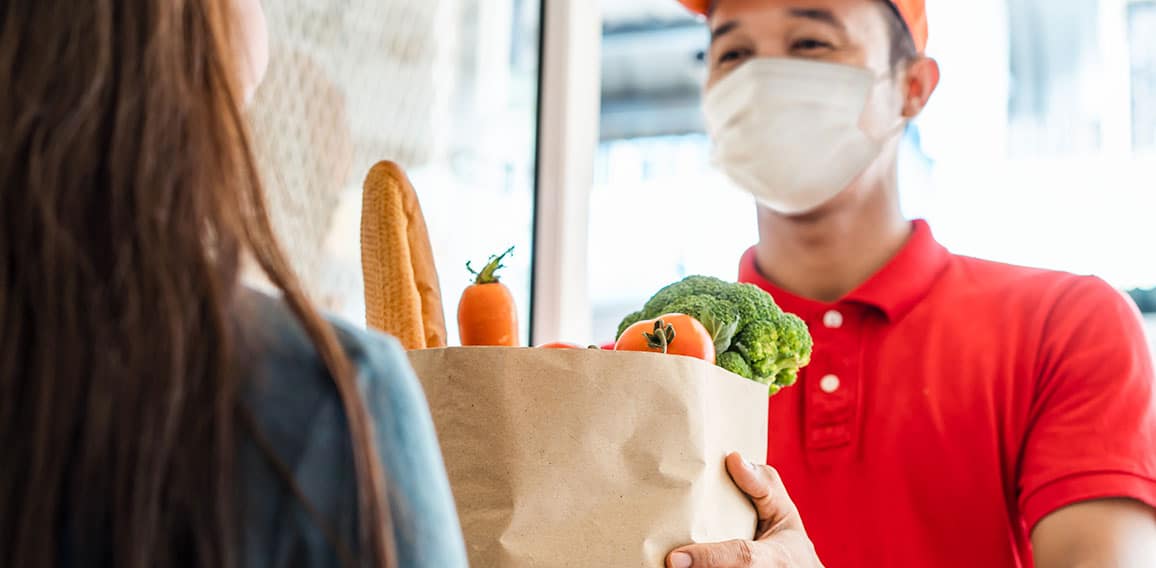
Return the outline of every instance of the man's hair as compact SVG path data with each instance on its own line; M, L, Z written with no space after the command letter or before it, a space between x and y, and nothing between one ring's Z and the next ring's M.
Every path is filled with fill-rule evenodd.
M907 63L917 58L919 54L915 44L913 35L905 20L896 5L891 0L880 0L886 16L890 41L890 58L893 69Z

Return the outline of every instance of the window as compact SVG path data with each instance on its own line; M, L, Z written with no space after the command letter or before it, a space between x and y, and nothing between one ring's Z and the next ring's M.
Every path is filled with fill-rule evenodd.
M1111 70L1104 62L1100 28L1088 23L1098 21L1099 0L1063 0L1061 9L1054 0L1016 0L1007 2L1009 49L1007 66L1010 77L1007 93L1008 105L1007 133L1010 157L1028 157L1046 155L1083 155L1099 151L1103 146L1105 112L1109 107L1107 90L1096 87L1104 83Z
M1156 192L1156 5L1152 0L928 0L932 31L929 51L943 66L943 80L926 113L907 132L900 161L901 201L908 216L928 218L939 240L955 252L1020 264L1099 275L1120 288L1149 288L1156 284L1152 248L1156 240ZM664 284L694 272L735 279L739 255L757 239L753 203L711 168L699 110L699 89L704 71L695 56L707 43L706 30L669 0L639 0L628 3L605 1L602 136L591 200L590 285L595 334L599 339L613 336L617 321Z
M513 245L518 249L504 276L522 309L521 322L528 336L538 75L538 32L542 7L538 0L281 0L265 3L270 25L272 60L270 72L252 108L252 119L276 224L311 292L323 301L324 307L356 323L365 322L359 239L361 182L373 163L387 158L404 165L417 188L428 221L448 318L452 321L461 292L469 282L465 261L480 261ZM456 342L456 325L450 325L451 343Z
M1156 39L1156 2L1149 1L1131 3L1128 13L1131 64L1133 136L1134 149L1138 152L1156 153Z

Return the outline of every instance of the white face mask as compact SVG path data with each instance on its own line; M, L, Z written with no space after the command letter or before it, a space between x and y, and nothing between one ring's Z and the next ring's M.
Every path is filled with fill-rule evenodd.
M754 195L760 203L780 213L790 215L806 213L828 202L854 181L882 152L885 142L904 127L904 119L882 136L874 137L862 130L861 123L871 93L878 80L872 72L851 66L790 59L765 58L748 61L717 84L705 95L704 110L708 132L713 142L713 161L737 184Z

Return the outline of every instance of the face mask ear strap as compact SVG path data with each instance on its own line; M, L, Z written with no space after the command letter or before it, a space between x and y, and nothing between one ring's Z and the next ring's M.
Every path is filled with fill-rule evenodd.
M885 139L888 139L892 137L897 135L902 136L906 131L910 125L910 120L905 118L901 118L898 122L888 133Z
M863 132L864 136L876 143L880 144L884 144L892 138L898 135L903 135L911 122L908 119L900 117L892 126L884 130L877 136L871 133Z
M906 117L902 114L905 109L906 103L906 98L903 105L900 109L900 113L895 122L890 126L882 131L881 135L876 136L868 132L864 132L865 135L874 140L881 143L885 142L896 135L904 132L909 125L912 119ZM886 81L892 81L898 76L894 67L887 71L877 75L872 87L872 91L879 87L879 83ZM869 99L868 104L871 104Z

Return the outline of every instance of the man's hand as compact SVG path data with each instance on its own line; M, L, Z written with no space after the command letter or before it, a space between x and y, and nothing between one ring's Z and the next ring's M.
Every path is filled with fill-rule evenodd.
M777 472L769 466L758 466L748 463L735 452L726 458L727 468L738 487L749 496L756 508L758 517L757 541L733 541L716 544L705 544L686 546L671 553L667 560L667 568L823 568L805 531L798 511L788 494Z

